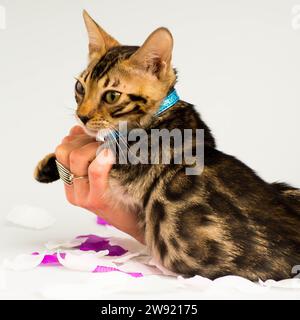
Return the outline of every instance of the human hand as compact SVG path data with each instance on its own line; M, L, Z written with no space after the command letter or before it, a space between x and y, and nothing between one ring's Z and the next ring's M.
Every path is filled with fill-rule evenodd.
M74 180L72 185L65 185L65 192L67 200L72 204L88 210L94 213L105 220L112 225L124 232L128 233L142 243L144 242L144 237L139 230L138 226L136 213L131 212L127 212L121 207L116 207L116 202L109 197L109 193L110 188L108 180L110 171L114 161L114 157L110 150L104 149L96 156L97 150L100 145L95 139L85 134L84 130L79 126L75 126L71 130L68 136L65 137L55 151L56 158L60 163L71 171L75 176L86 177Z

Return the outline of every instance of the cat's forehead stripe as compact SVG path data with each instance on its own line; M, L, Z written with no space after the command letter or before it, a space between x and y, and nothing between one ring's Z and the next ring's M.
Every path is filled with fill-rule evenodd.
M102 78L117 62L121 60L127 59L140 47L136 46L119 46L110 49L98 62L95 66L91 74L91 78L95 80L98 80Z
M120 80L119 79L115 79L112 85L112 87L116 87L119 86L120 82Z
M111 80L107 77L105 81L103 87L104 85L104 89L105 88L109 85L110 81Z

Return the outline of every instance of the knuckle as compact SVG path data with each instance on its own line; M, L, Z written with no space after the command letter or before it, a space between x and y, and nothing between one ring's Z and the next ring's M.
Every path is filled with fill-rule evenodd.
M67 136L63 138L62 143L68 143L73 141L74 139L75 138L71 136Z
M71 151L69 158L69 160L71 165L74 165L80 161L83 161L84 157L84 156L80 151L79 149L74 149L76 150Z
M82 127L77 125L75 126L73 126L70 131L70 134L76 134L83 133L84 131Z
M57 146L55 152L56 158L59 160L65 160L67 158L68 152L66 146L63 144L61 144Z

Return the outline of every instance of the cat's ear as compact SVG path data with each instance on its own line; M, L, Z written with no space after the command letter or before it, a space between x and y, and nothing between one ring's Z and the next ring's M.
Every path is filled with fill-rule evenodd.
M173 46L173 39L172 35L168 29L161 27L152 32L141 47L131 56L130 61L135 65L143 68L146 70L158 75L164 72L168 71L171 66L171 62Z
M104 54L111 48L120 45L119 42L112 37L107 33L90 17L86 10L83 11L83 16L85 24L87 29L89 40L89 53L91 58L94 54L100 55L100 56Z

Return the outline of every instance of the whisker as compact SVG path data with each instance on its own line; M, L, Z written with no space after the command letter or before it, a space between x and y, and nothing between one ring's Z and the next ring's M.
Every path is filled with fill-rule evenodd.
M129 153L137 160L139 160L133 152L131 151L130 146L127 141L122 135L121 133L119 136L118 136L121 141L122 141L126 148L127 148L128 152Z
M120 145L115 136L113 132L110 132L109 134L113 140L114 140L118 147L118 148L122 154L125 159L125 154L121 147L120 146Z
M116 135L115 137L114 132L116 132L116 130L113 126L109 125L108 125L110 130L111 130L110 134L111 136L114 140L122 153L125 159L125 153L123 149L120 145L120 144L117 140ZM120 134L118 135L119 139L120 140L124 143L122 144L125 145L126 149L134 156L131 151L127 142L124 137Z

